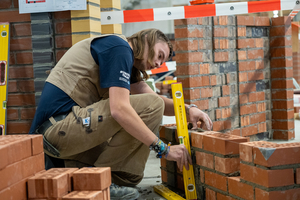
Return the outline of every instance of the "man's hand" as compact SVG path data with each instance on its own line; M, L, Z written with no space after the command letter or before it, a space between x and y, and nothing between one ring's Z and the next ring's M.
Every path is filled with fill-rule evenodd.
M190 121L193 125L193 129L199 128L197 126L197 122L200 121L202 122L200 128L205 129L209 131L212 129L212 125L213 125L211 120L207 114L199 109L195 107L191 107L189 110L189 117Z
M183 166L185 166L186 169L189 170L189 164L193 165L192 164L192 160L188 152L188 151L184 145L172 145L174 146L170 146L170 150L166 158L166 160L172 161L176 161L177 163L177 165L181 172L183 170Z

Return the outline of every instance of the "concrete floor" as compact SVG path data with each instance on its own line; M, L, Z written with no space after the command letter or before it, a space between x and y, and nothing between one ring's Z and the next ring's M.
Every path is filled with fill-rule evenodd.
M138 188L140 192L140 196L137 200L163 200L166 199L157 194L153 191L153 187L154 185L158 185L162 183L161 180L160 160L155 157L156 154L152 151L151 152L146 166L144 178L141 182L137 187ZM281 143L285 143L300 142L300 120L295 120L295 139L293 140L288 141L282 140L270 140L269 142ZM164 117L162 124L172 124L176 123L175 118L176 117Z

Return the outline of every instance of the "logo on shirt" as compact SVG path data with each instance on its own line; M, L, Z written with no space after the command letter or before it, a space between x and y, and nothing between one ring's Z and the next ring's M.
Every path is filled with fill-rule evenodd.
M127 83L128 84L130 84L129 80L130 76L130 74L121 70L120 72L121 76L119 78L120 81L123 81Z

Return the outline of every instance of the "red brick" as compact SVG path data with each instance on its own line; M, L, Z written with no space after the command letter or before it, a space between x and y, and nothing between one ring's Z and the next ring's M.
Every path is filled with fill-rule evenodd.
M239 95L240 106L242 104L248 103L248 94L241 94L243 95Z
M264 69L264 61L263 60L259 60L255 62L255 65L257 70L260 69Z
M74 190L102 190L110 186L111 184L111 170L109 167L105 167L99 168L100 167L88 168L85 167L73 173L74 186Z
M270 30L270 37L283 36L290 35L292 34L292 30L291 26L279 26L277 27L271 27Z
M264 57L264 50L260 49L256 50L248 50L248 54L247 55L248 59L263 59Z
M191 143L193 147L196 147L202 149L203 145L202 147L203 143L203 135L210 134L218 133L219 132L214 132L210 131L209 133L205 132L201 133L202 132L191 132Z
M250 118L250 124L256 124L261 122L265 122L266 120L266 113L261 113L259 114L251 115Z
M228 25L228 16L218 16L219 20L219 25Z
M189 51L198 50L198 41L196 40L182 40L178 41L175 41L176 49L176 51Z
M240 181L240 177L228 177L228 191L229 193L242 198L245 199L249 200L253 200L254 198L254 193L253 186L247 184Z
M256 16L254 20L255 20L255 26L270 26L270 21L269 17L260 17Z
M100 200L104 199L103 197L104 193L101 191L74 191L68 194L63 197L63 200Z
M201 38L203 37L203 33L204 33L203 29L193 28L175 28L175 38Z
M13 80L14 81L9 81L7 87L8 85L8 90L7 88L8 92L9 93L18 92L18 90L17 81Z
M284 37L280 37L270 38L270 46L273 47L280 47L291 46L292 44L292 40L290 36L290 38L286 37L282 36Z
M272 129L280 129L285 130L294 129L294 121L290 121L292 120L288 121L272 121Z
M205 171L205 184L206 184L215 188L219 189L223 191L227 191L227 177L211 172L207 171Z
M247 51L239 50L238 51L238 60L247 60Z
M72 45L72 36L70 35L64 35L60 36L56 36L55 39L56 48L70 48Z
M224 129L224 121L214 121L213 124L213 131L223 131Z
M166 171L161 169L161 176L162 182L167 183L167 172Z
M262 112L266 111L266 104L264 103L257 103L257 112Z
M206 193L205 191L206 199L209 200L216 200L216 192L207 188L206 189Z
M272 89L282 89L289 88L293 88L293 80L291 79L287 79L289 80L273 80L272 83Z
M245 71L254 70L256 69L255 65L255 61L246 61L242 62L239 62L239 71Z
M33 78L34 76L33 71L33 67L31 66L24 66L20 67L10 67L9 70L9 79L22 78Z
M247 48L254 48L255 46L254 47L255 43L253 38L248 39L248 38L246 39L238 39L237 43L237 47L238 49Z
M19 24L13 24L13 30L12 30L15 36L30 36L32 35L31 30L31 24L29 23L23 23Z
M272 58L277 57L292 57L292 48L290 47L286 47L284 48L272 48L270 51L270 53Z
M246 35L246 27L238 27L237 33L238 37L245 37Z
M167 161L163 156L160 160L161 166L165 168L167 167Z
M202 74L201 71L201 67L199 72L199 65L197 64L193 64L189 65L177 66L176 73L176 75L193 75Z
M214 52L214 61L217 62L227 62L229 58L229 53L227 52Z
M68 50L56 50L56 62L58 62L66 52Z
M248 79L248 75L247 77L248 73L246 72L244 73L240 72L239 75L239 82L246 82Z
M12 1L10 0L2 0L1 2L0 9L8 9L12 7Z
M217 85L216 75L211 75L210 78L210 85L213 86Z
M228 28L223 28L218 27L214 28L214 37L228 37Z
M7 119L10 120L15 120L19 119L19 110L17 109L16 109L11 108L7 109Z
M10 39L10 51L14 51L31 50L32 48L32 44L31 37L24 37L20 38Z
M7 133L10 134L28 134L29 131L31 126L31 121L8 121L7 124Z
M16 162L20 161L31 156L31 138L27 135L5 135L7 136L2 136L0 139L0 145L5 148L7 148L8 158L8 164L12 164Z
M295 164L300 163L300 143L290 143L278 144L270 142L262 142L260 143L256 143L253 147L253 151L254 163L260 165L264 166L269 167L284 165ZM268 152L270 156L265 158L264 154ZM285 156L288 155L290 156Z
M237 24L240 25L253 26L255 25L254 18L253 16L237 16Z
M283 190L284 191L265 191L258 188L255 188L255 192L256 200L279 200L288 199L293 200L300 199L300 190L299 188Z
M201 98L206 98L214 96L213 95L213 89L211 88L201 88Z
M284 17L271 18L272 24L272 26L289 25L291 24L291 17L287 16L282 16Z
M248 81L252 81L261 80L265 78L264 76L264 72L260 71L255 71L257 72L248 72Z
M287 120L290 119L294 119L294 110L288 110L290 111L284 110L272 110L272 119L278 119L276 120L281 119Z
M53 15L54 19L61 19L66 20L67 19L71 19L71 11L61 11L59 12L53 12Z
M253 166L247 165L246 165L242 163L240 165L241 179L243 179L250 182L255 183L262 186L270 188L271 187L278 187L292 185L294 184L294 176L293 169L270 170L267 170Z
M250 116L242 116L240 117L241 123L242 128L243 126L247 126L250 125Z
M250 105L241 106L240 109L240 115L242 115L251 114L257 112L256 105L257 104L252 104Z
M0 175L1 179L0 184L0 191L24 179L26 179L31 176L38 172L42 171L45 167L44 162L44 153L42 153L35 156L32 156L25 159L21 161L16 162L5 167L4 169L0 170Z
M21 109L21 119L33 119L35 114L35 108L25 108Z
M227 131L225 134L236 135L236 136L240 136L240 128L236 129L235 129Z
M8 101L7 105L10 106L22 106L35 105L35 95L33 94L9 94L8 97Z
M43 153L43 136L41 135L30 135L31 139L31 154L32 156L37 155L41 153Z
M20 53L16 53L16 58L17 64L31 64L33 63L33 59L32 52L18 52Z
M257 143L255 142L249 142L245 143L240 143L239 146L240 159L243 161L248 162L253 162L253 146Z
M254 93L249 93L248 98L249 96L249 102L253 102L264 101L265 99L265 92L256 92Z
M79 169L77 168L53 168L51 169L46 171L44 174L67 174L67 179L68 179L67 183L68 187L68 192L70 192L74 189L72 189L73 179L73 173Z
M212 169L214 169L214 156L211 154L196 151L195 153L196 159L196 164Z
M256 83L247 83L243 84L240 84L240 93L243 93L256 92Z
M188 63L199 62L203 62L203 52L191 52L187 53L177 53L175 59L177 63Z
M231 108L226 108L222 109L222 118L227 118L231 117ZM226 130L226 127L225 128Z
M208 99L206 100L200 100L193 103L198 106L199 109L204 110L208 109L209 107L209 100Z
M272 69L271 72L271 78L292 78L293 76L293 69Z
M177 174L177 188L183 191L185 191L184 182L183 176L181 174Z
M222 96L225 96L230 95L230 87L227 85L223 85L222 88Z
M62 22L56 22L55 25L55 30L56 34L63 34L70 33L72 32L71 27L71 22L69 21L64 21Z
M210 65L208 64L200 64L200 74L209 74L209 69Z
M297 168L296 171L296 184L300 184L300 168Z
M242 128L242 136L245 136L254 135L258 133L258 128L256 124L255 126L251 126Z
M4 200L8 199L11 200L26 200L27 198L27 178L26 178L22 180L1 191L0 192L0 199Z
M192 24L197 25L197 18L189 18L185 19L178 19L174 20L174 24L175 26L182 25L188 25Z
M291 58L272 58L270 62L270 66L273 68L282 67L292 67L293 65L293 59Z
M223 158L215 156L215 170L223 173L227 174L239 171L240 158Z
M258 125L258 131L259 133L264 132L268 131L267 130L267 124L265 123L261 123L259 124Z
M273 139L277 139L288 140L293 139L295 138L295 134L294 130L290 131L281 131L283 130L279 131L275 130L273 133Z
M272 99L283 99L281 100L292 99L293 97L293 92L294 94L293 90L281 90L277 91L272 91Z
M224 194L217 193L217 200L235 200L235 198L231 198L233 197L222 195Z
M13 10L1 11L0 14L0 18L2 22L19 22L17 23L22 22L29 22L31 21L30 14L31 13L25 14L19 14L19 10L17 9L18 10Z
M200 89L190 89L186 90L183 90L183 94L185 99L191 99L189 100L195 99L199 99L200 97Z
M34 80L18 80L18 91L21 92L34 92L35 90L34 84Z
M233 135L218 133L214 134L208 135L203 135L203 149L212 152L219 153L223 155L239 154L239 143L243 142L247 142L247 138L242 137Z
M218 106L221 107L230 106L230 97L222 97L218 98Z
M28 197L31 198L45 198L52 197L56 198L61 197L67 194L68 192L68 175L65 173L43 173L28 179Z
M200 168L199 171L200 175L200 179L201 183L204 183L205 177L204 179L204 174L205 174L203 169Z

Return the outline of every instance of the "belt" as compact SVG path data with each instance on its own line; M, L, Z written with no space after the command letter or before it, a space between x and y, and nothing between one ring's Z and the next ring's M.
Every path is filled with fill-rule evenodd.
M60 152L45 138L44 134L49 127L53 125L51 121L49 120L47 120L40 126L36 129L36 133L38 134L42 134L43 136L43 144L44 150L48 151L48 152L57 157L60 157ZM56 122L60 121L66 118L67 115L60 115L53 117Z
M36 129L36 133L39 134L45 135L44 134L47 130L49 127L53 125L51 121L49 119L47 120L41 125ZM56 122L60 121L66 118L67 114L63 115L60 115L53 117Z

